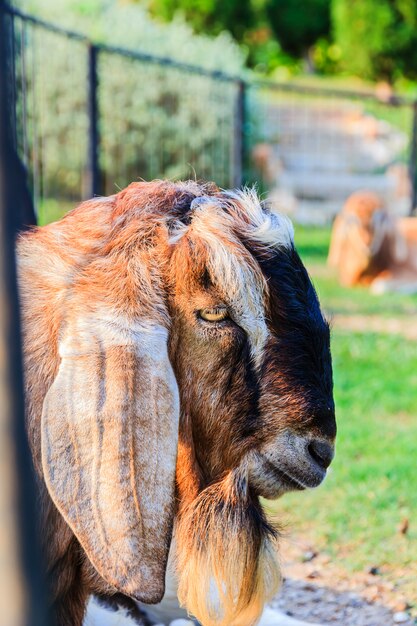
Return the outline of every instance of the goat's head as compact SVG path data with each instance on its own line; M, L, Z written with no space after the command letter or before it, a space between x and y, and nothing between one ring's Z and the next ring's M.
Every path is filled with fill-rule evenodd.
M182 412L190 425L190 433L203 484L210 484L247 458L249 483L260 495L276 497L289 490L318 486L332 458L332 442L335 435L334 411L328 325L324 319L314 290L306 271L294 249L291 225L287 219L265 212L254 193L225 193L220 196L197 198L191 204L191 224L179 231L172 252L170 270L172 289L170 300L172 327L170 353L179 384Z
M253 624L279 578L273 543L274 533L264 518L258 496L276 497L287 491L319 485L333 456L335 427L328 325L322 315L314 288L294 248L290 222L264 210L254 192L231 193L193 183L134 184L110 200L96 202L103 212L82 207L49 231L61 234L59 240L79 251L79 256L65 251L65 263L79 265L63 277L66 292L59 297L64 314L60 327L60 368L45 398L42 420L42 465L50 494L99 574L116 589L145 602L157 602L163 593L165 571L174 518L180 598L203 624ZM81 240L68 243L70 230Z

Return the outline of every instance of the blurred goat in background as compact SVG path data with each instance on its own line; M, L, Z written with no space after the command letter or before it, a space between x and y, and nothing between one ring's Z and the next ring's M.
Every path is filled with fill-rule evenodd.
M336 217L332 232L328 263L337 270L340 283L344 286L368 285L374 293L383 293L389 291L399 291L407 293L417 292L417 217L398 218L391 216L384 210L382 200L376 194L366 191L360 191L351 195L346 202L340 214Z

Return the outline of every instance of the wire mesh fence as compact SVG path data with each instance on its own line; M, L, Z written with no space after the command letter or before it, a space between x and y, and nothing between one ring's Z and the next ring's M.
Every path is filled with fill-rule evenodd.
M241 79L150 56L91 43L84 36L56 27L9 7L8 12L10 48L13 62L9 69L13 86L14 135L16 147L26 167L39 220L45 222L83 198L96 194L113 194L133 180L160 178L196 178L213 180L224 188L241 183L241 125L239 121L241 90Z
M196 178L213 180L223 188L255 181L281 207L293 213L295 219L308 222L328 222L338 212L347 196L358 189L368 189L383 195L390 210L403 215L416 205L416 125L416 103L405 99L268 82L251 81L141 53L92 43L84 36L53 26L9 7L8 12L11 59L10 73L13 86L15 143L27 170L39 221L49 221L82 199L95 194L113 194L133 180L161 178Z
M139 177L149 179L164 177L175 179L193 177L215 180L220 186L226 187L234 184L235 109L238 92L238 82L215 79L211 76L186 73L182 68L152 63L102 49L98 59L100 127L100 170L103 174L102 187L105 193L113 193L116 187L122 187Z
M14 85L15 145L27 171L35 205L39 211L45 210L45 203L64 201L75 202L86 194L86 164L88 129L87 94L87 66L86 43L82 37L69 35L53 28L46 28L43 24L12 11L9 15L9 34L13 60L11 81Z

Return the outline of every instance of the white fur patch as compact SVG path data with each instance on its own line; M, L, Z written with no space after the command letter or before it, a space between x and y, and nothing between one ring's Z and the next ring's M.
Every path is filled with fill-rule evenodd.
M91 597L88 603L85 617L83 622L83 626L138 626L137 621L127 615L127 609L120 609L115 612L103 606L93 597Z
M287 248L292 246L294 241L294 229L291 221L286 215L269 211L262 203L255 189L246 187L244 189L224 190L222 196L201 196L194 199L191 206L194 211L204 211L206 208L216 206L222 210L233 202L236 216L245 226L242 230L243 235L268 247L282 247ZM189 227L179 223L171 236L170 241L173 245L187 232Z
M139 343L142 349L155 358L160 351L160 346L165 345L168 339L168 329L150 320L131 321L121 314L108 313L104 311L99 312L77 318L68 329L65 338L59 343L59 354L61 358L79 356L97 350L97 346L92 337L107 348L111 346L131 346Z
M277 213L269 212L263 207L255 188L245 188L242 190L229 190L225 191L225 196L236 202L242 208L242 212L249 218L249 223L247 235L251 238L269 247L291 247L294 241L294 229L291 221L287 216Z
M86 615L83 622L83 626L137 626L137 622L128 616L125 608L115 612L100 605L95 598L91 597L88 604ZM295 619L269 607L265 607L257 626L320 626L322 625L309 623ZM184 618L179 618L156 625L157 626L195 626L195 622L188 619L184 616Z

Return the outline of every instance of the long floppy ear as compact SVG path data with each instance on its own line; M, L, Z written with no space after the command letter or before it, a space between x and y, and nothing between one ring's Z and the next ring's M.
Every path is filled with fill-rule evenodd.
M148 603L158 602L163 595L166 564L171 537L174 511L174 491L178 433L179 405L177 384L168 358L166 326L146 317L135 322L120 313L84 307L81 315L79 304L73 307L77 314L68 320L59 349L61 360L58 373L45 398L42 419L42 460L45 480L52 499L78 539L94 567L107 582L125 594Z

